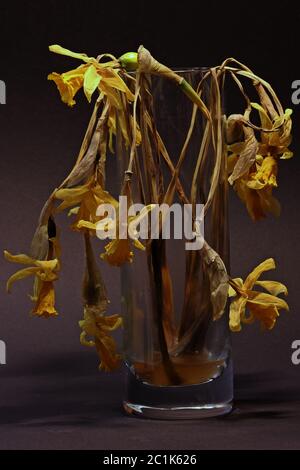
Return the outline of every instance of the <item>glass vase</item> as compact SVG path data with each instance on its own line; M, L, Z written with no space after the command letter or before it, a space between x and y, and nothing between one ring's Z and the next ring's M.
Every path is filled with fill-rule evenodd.
M194 419L222 415L231 411L233 395L233 376L227 311L215 322L213 318L210 292L207 286L207 276L204 271L202 250L186 250L186 239L172 236L168 239L158 239L148 243L145 251L135 250L133 262L121 266L122 313L124 320L124 351L126 374L126 395L124 399L125 412L138 416L161 419ZM186 141L194 107L179 87L160 76L146 77L150 93L144 97L152 111L152 127L154 124L174 167ZM204 221L204 238L221 257L229 269L229 239L228 228L226 159L223 158L218 186ZM150 139L146 128L141 125L142 142L137 149L138 171L145 174L145 178L159 178L166 183L170 182L169 167L161 157L157 139ZM192 180L195 176L195 168L207 123L198 111L195 121L195 125L187 146L185 158L180 173L180 183L184 192L189 195ZM212 172L216 159L211 141L208 145L208 157L198 170L196 179L197 203L204 204L208 196ZM196 89L206 71L202 69L188 69L176 71ZM129 149L124 146L119 132L117 136L117 148L121 174L126 167L129 157ZM132 182L134 202L152 203L151 197L144 189L143 198L139 182L133 177ZM150 157L159 161L159 176L151 174L147 165ZM211 98L209 79L202 98L207 104ZM176 192L174 201L183 207L183 202ZM143 144L147 138L151 149L151 156ZM137 116L145 111L140 103Z

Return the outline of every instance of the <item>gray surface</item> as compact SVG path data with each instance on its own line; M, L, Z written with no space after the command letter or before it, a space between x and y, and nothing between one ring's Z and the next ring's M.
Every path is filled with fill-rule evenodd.
M282 377L279 381L277 374L271 373L240 375L236 377L236 409L229 417L190 421L153 421L129 417L123 414L120 404L123 396L122 380L122 372L106 375L97 373L92 365L93 361L89 353L85 356L74 353L63 356L42 357L33 365L24 361L23 370L18 371L18 376L2 373L0 401L0 449L132 449L170 449L174 450L195 449L299 449L300 409L300 391L293 377Z

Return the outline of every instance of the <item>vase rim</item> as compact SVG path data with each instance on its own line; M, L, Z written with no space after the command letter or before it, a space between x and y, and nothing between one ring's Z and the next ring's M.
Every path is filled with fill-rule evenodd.
M174 66L169 68L176 73L180 73L197 72L205 72L209 70L209 67L201 66L203 67L197 66L190 66L182 67L178 66Z

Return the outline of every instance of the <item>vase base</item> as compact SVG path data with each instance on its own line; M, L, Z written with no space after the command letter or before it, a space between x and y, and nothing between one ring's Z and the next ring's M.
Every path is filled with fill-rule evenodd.
M131 402L123 401L123 407L126 413L137 417L144 418L166 420L180 420L199 419L215 417L229 414L233 408L232 402L213 405L185 407L177 407L167 408L148 406L130 403Z

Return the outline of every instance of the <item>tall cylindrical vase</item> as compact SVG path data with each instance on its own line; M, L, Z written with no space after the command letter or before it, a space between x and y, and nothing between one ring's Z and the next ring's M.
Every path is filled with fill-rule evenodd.
M186 250L186 240L171 234L170 239L158 239L147 242L145 251L135 250L134 261L121 267L122 311L124 322L124 349L127 380L124 407L127 412L138 416L163 419L180 419L209 417L227 413L231 410L233 397L231 349L226 308L222 317L218 319L213 318L213 309L203 249ZM209 195L216 158L213 137L202 139L208 131L207 123L194 108L195 118L193 127L193 106L179 87L162 77L147 77L147 85L149 93L143 96L138 108L140 115L150 111L149 127L141 125L140 129L142 141L138 148L134 174L141 174L151 187L151 178L156 178L166 189L172 178L169 170L176 167L179 156L184 153L184 162L180 170L180 185L176 185L174 201L182 207L191 194L196 192L196 203L205 204ZM204 221L204 237L209 246L219 255L228 269L229 253L226 158L224 156L220 169L218 183ZM134 202L153 203L146 184L142 189L137 177L132 179ZM191 69L178 71L195 89L206 71L201 69ZM118 154L124 170L129 157L129 149L123 146L121 137L117 143ZM209 81L203 98L207 104L212 97ZM208 148L205 160L199 160L199 155L203 149L204 141ZM157 131L155 139L150 135L154 125ZM155 171L151 167L151 160L159 164ZM168 158L161 158L165 150ZM143 109L143 99L148 103ZM171 163L165 162L170 157Z

